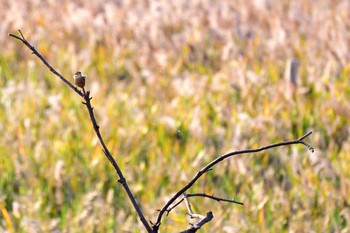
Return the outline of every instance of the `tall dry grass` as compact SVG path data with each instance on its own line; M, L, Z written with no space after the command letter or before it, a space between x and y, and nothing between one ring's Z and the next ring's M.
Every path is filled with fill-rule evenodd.
M215 219L201 232L310 232L349 232L350 154L349 142L350 4L347 0L293 1L199 1L6 1L2 0L0 12L1 23L0 84L0 155L0 232L130 232L142 232L143 229L119 185L111 167L103 156L80 101L21 45L6 36L20 28L25 35L55 68L68 78L78 69L88 74L88 87L91 91L100 126L109 147L126 173L147 218L154 221L157 209L202 166L220 154L232 150L249 148L298 137L311 128L314 132L310 142L317 151L313 154L300 147L284 148L253 156L243 156L226 162L202 179L193 190L226 197L234 197L245 203L244 207L215 203L209 200L193 200L195 208L200 214L212 209ZM164 220L162 232L174 232L187 227L186 207L179 207ZM288 65L293 58L299 61L298 83L295 91L289 82Z

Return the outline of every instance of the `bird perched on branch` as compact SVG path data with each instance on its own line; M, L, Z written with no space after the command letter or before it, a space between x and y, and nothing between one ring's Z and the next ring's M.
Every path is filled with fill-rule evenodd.
M86 76L84 75L79 71L78 71L74 74L73 78L74 76L74 82L76 86L80 87L83 91L84 95L85 93L85 88L84 90L86 80Z

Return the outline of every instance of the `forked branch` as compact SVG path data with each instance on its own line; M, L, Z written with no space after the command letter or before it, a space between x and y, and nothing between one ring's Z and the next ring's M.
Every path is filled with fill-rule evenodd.
M232 152L222 155L214 160L198 171L196 175L179 191L162 207L158 214L157 220L155 224L153 224L153 227L157 229L160 226L162 217L163 217L164 213L169 211L169 207L182 195L190 188L194 185L197 180L204 174L210 170L217 164L228 158L238 155L244 154L261 152L262 151L277 147L285 146L295 144L301 144L307 147L312 153L314 152L314 148L312 147L307 143L303 141L306 138L312 134L312 132L311 131L299 138L300 139L290 141L282 142L254 149L241 150Z
M185 193L183 194L186 205L188 211L188 215L193 219L195 218L200 220L199 221L191 226L190 228L186 230L181 232L182 233L192 233L197 232L200 228L213 219L213 215L211 211L207 212L205 216L203 216L199 214L194 214L191 207L190 203L188 199L188 195Z

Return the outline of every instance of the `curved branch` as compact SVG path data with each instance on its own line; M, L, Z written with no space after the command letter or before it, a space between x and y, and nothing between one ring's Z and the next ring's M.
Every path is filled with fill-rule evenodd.
M187 184L170 199L161 209L158 214L157 220L155 224L153 226L154 229L158 230L161 223L161 220L164 214L168 209L171 204L191 187L192 187L197 180L205 173L208 171L217 164L230 157L231 157L242 154L255 153L270 149L272 148L284 146L295 144L301 144L307 147L312 153L314 152L314 148L305 142L303 140L312 134L312 132L311 131L299 138L300 139L290 141L282 142L254 149L241 150L232 152L222 155L211 162L204 167L200 170L197 173L188 184Z

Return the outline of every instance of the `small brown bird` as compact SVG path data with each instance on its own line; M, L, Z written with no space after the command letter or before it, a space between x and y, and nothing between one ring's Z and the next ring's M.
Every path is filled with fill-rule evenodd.
M81 88L82 88L84 95L85 93L85 88L84 90L86 80L86 76L84 75L79 71L77 71L74 75L74 77L73 75L75 85Z

